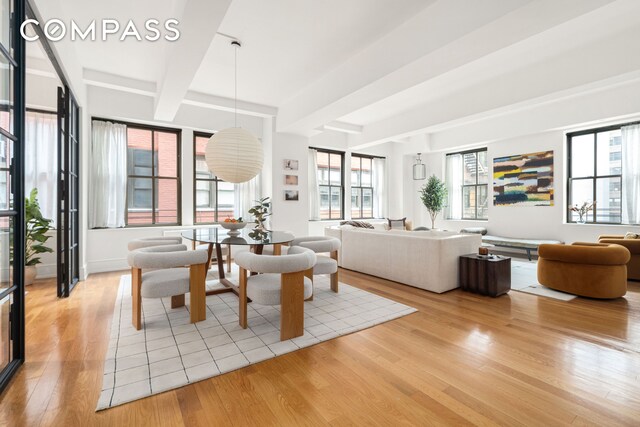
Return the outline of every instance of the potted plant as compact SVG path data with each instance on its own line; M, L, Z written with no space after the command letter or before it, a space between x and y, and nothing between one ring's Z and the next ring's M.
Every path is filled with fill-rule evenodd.
M266 221L269 216L271 216L271 206L270 197L266 197L259 200L255 201L256 205L253 206L248 212L254 216L254 221L256 225L254 229L263 231L267 231L266 226Z
M37 198L37 189L33 189L27 199L25 199L25 214L26 234L25 239L26 243L25 260L25 285L31 285L35 279L37 274L36 265L41 263L40 254L55 252L49 247L46 244L50 237L47 233L51 228L52 220L44 218L41 212Z
M435 219L442 210L447 196L447 189L444 183L433 174L422 188L420 192L420 196L423 203L429 212L432 224L432 228L435 228Z

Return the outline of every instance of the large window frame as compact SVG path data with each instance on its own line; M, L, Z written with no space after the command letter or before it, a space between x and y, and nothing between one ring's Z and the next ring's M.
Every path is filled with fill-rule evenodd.
M447 156L454 155L458 155L462 156L463 162L461 170L462 177L461 180L462 183L461 188L461 220L484 221L488 221L488 211L487 213L487 217L481 217L478 215L479 207L479 199L480 189L484 187L487 200L487 208L489 201L489 160L487 147L451 153L447 153ZM476 169L475 170L475 183L469 184L465 184L464 174L466 166L464 162L465 155L475 154ZM473 216L465 216L465 188L469 189L473 188L475 192L475 207ZM487 183L480 183L478 170L479 154L485 152L487 161Z
M193 139L193 177L194 181L193 192L193 206L194 224L201 225L208 225L220 223L220 211L219 198L220 183L227 182L214 175L206 178L202 177L198 177L197 170L197 165L196 142L198 137L203 138L211 138L214 134L203 132L194 132ZM214 194L214 199L213 204L210 197L208 208L212 210L214 214L214 221L198 221L198 209L203 207L198 205L197 201L198 185L199 182L208 184L210 194Z
M619 179L621 198L623 193L623 177L624 171L621 164L620 170L620 174L598 174L598 134L618 130L625 126L640 124L640 122L633 122L596 128L567 133L567 182L566 184L568 207L574 205L572 190L574 181L592 181L592 189L593 201L596 197L598 180L609 179ZM588 176L573 177L572 162L572 158L574 138L586 135L593 135L593 147L594 151L593 164L593 174ZM622 222L622 200L620 199L619 215L620 221L598 221L598 203L594 204L592 212L587 217L587 222L591 224L622 225L629 225ZM566 223L579 223L573 217L571 209L566 208ZM613 159L609 156L609 161L614 161L617 159ZM591 220L588 220L590 216Z
M351 156L350 175L350 179L353 171L353 159L359 159L359 170L360 176L357 182L360 185L354 185L352 178L351 181L350 208L351 218L360 220L365 219L374 219L374 213L375 209L374 205L375 201L375 192L376 190L373 179L373 159L384 159L384 157L352 153ZM362 168L362 159L366 159L370 160L371 166L371 171L370 169L371 176L370 185L363 185L362 174L361 176ZM367 189L370 193L371 197L371 216L364 216L364 194ZM359 197L360 205L358 209L360 215L354 216L353 214L354 210L353 203L354 189L358 193L355 197Z
M328 163L329 175L327 180L328 184L319 184L319 197L321 197L321 188L327 188L329 196L329 218L323 218L320 220L328 221L343 220L345 216L345 152L334 150L312 147L308 147L311 149L316 150L317 153L326 153L328 157ZM330 175L331 167L331 155L340 155L340 185L331 184L331 179ZM332 189L337 188L339 189L341 202L339 208L340 213L338 217L332 217Z
M107 121L114 123L123 124L128 128L150 131L152 140L151 145L151 152L155 152L156 142L155 132L168 133L172 133L176 135L176 177L157 175L157 160L152 161L152 175L140 175L127 173L127 193L125 205L125 228L155 227L174 226L182 224L182 199L181 182L182 168L181 151L182 131L181 129L135 123L104 118L98 117L92 117L92 120ZM131 179L151 179L152 183L151 189L152 201L150 210L152 215L152 222L147 224L141 223L137 223L129 224L129 183ZM158 208L156 204L158 184L158 180L175 180L177 193L176 222L158 222ZM129 156L129 149L127 146L127 156ZM127 165L130 161L127 157Z

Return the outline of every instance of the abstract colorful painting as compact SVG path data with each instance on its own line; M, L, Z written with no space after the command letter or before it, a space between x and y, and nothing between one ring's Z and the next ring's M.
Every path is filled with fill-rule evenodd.
M494 206L553 206L554 202L553 193L553 151L547 151L528 154L496 158L493 162L494 190Z

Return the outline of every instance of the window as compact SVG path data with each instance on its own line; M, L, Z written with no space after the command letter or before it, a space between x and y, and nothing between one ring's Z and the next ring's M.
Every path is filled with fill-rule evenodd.
M320 202L320 219L324 220L329 219L344 219L344 205L343 201L344 189L344 175L343 171L344 159L344 153L335 151L317 149L317 173Z
M180 182L179 169L180 131L167 129L127 124L127 168L128 172L127 187L127 225L168 225L180 223Z
M202 133L194 133L194 180L195 184L194 189L194 216L196 224L208 224L223 221L228 217L233 217L236 204L236 194L234 184L223 181L210 172L205 160L205 152L206 146L211 135Z
M351 219L365 219L374 217L373 202L374 197L373 176L373 158L369 156L355 155L351 156Z
M568 161L569 165L568 198L570 206L596 201L593 211L588 213L586 218L588 222L597 223L618 224L622 223L622 193L623 179L622 156L622 138L621 125L584 131L568 134ZM567 222L576 222L579 218L578 213L569 210L567 214Z
M446 170L448 194L448 219L488 220L488 178L487 149L481 149L456 153L447 154Z

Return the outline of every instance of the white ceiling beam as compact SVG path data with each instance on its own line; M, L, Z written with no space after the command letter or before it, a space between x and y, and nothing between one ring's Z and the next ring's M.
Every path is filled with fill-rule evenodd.
M167 51L164 70L155 104L154 116L156 120L169 121L173 120L200 66L219 27L222 22L231 3L231 0L187 0L179 27L181 35L179 40L173 43Z
M499 50L609 3L614 0L535 0L469 2L465 0L440 0L430 5L410 19L357 54L303 90L280 107L277 122L277 130L282 132L304 133L374 103Z
M359 145L371 146L418 134L439 132L470 123L506 115L518 110L524 110L561 101L588 93L600 91L637 81L640 71L640 55L625 56L625 52L640 50L640 28L633 28L599 42L587 45L534 64L529 64L523 69L502 75L428 103L420 107L365 126ZM593 61L594 54L599 61Z
M182 102L184 104L230 112L234 112L236 107L234 99L212 95L189 91ZM277 116L278 110L276 107L238 100L237 107L238 114L267 118Z
M83 71L83 79L86 85L101 87L148 96L155 96L157 92L157 86L155 82L139 80L122 76L85 68Z
M339 121L333 121L322 126L322 130L330 130L348 134L361 134L363 131L363 126Z

